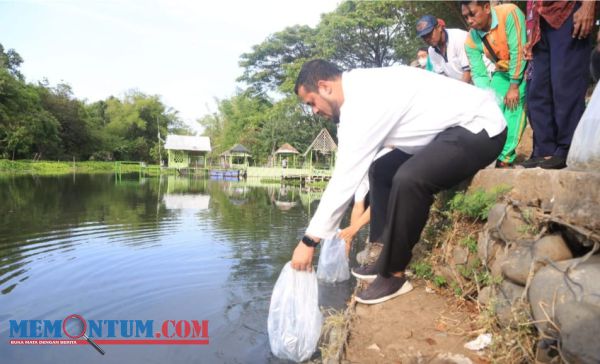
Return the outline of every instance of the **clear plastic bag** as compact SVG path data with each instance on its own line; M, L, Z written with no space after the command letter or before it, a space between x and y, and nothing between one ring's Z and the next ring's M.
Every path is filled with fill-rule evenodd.
M600 171L600 88L596 86L589 103L574 133L567 159L567 164L570 169L585 171Z
M271 299L268 320L268 333L272 353L277 357L298 362L309 359L316 349L320 335L323 318L318 305L318 285L315 273L294 270L288 262L283 268L274 288Z
M344 281L350 279L350 273L348 259L346 255L346 246L345 241L336 236L325 240L321 249L317 270L317 278L322 281L331 283Z

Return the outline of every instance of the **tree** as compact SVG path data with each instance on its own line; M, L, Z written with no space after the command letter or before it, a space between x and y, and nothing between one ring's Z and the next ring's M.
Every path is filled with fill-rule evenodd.
M401 42L411 46L417 42L410 37L407 14L402 7L403 3L388 1L367 2L347 1L339 5L335 11L324 15L318 27L318 43L326 57L348 69L360 67L382 67L391 65L401 61L401 55L397 54L395 46L399 45Z
M15 77L20 81L24 81L24 78L19 69L19 68L23 61L22 57L13 49L9 49L5 53L4 48L0 43L0 68L8 70L11 75Z
M256 95L251 92L243 92L238 90L237 94L228 99L218 101L218 112L205 116L197 121L204 127L204 135L209 136L211 140L214 154L218 154L230 148L236 144L240 143L249 148L255 158L260 158L264 157L260 145L262 141L258 139L258 134L264 125L268 111L271 106L271 102L266 98L260 95Z
M444 19L449 27L465 27L458 3L453 1L357 1L352 0L343 2L332 12L323 15L319 24L314 28L303 26L289 27L270 36L266 40L252 48L252 52L241 54L240 59L240 66L245 70L238 80L246 83L250 89L264 93L269 92L292 93L294 82L301 65L307 60L320 57L332 60L343 68L348 69L359 67L381 67L401 63L408 64L415 57L417 49L425 44L416 35L415 27L417 19L425 14L430 14Z
M244 68L244 73L237 79L248 84L252 90L265 94L268 91L275 91L285 80L288 75L282 67L284 65L296 62L302 59L309 59L319 55L314 38L317 31L307 26L301 26L298 25L286 28L282 31L270 35L265 41L252 47L252 52L240 55L240 67Z
M45 81L37 85L36 89L40 97L42 107L51 114L60 124L60 130L59 134L64 155L58 156L64 158L75 158L81 160L88 160L98 145L97 141L93 139L92 126L83 103L75 98L70 85L62 83L52 87Z
M35 154L45 156L56 156L60 150L60 138L58 134L60 126L57 120L48 112L41 107L41 101L35 87L26 84L20 80L6 69L0 69L0 155L14 159L31 157Z
M104 108L96 107L98 112L102 112L107 121L105 128L106 136L106 148L117 160L153 160L158 161L158 134L164 139L170 127L174 127L179 130L189 132L178 117L175 110L166 108L162 103L157 95L150 96L137 91L130 91L122 100L112 97L106 100Z

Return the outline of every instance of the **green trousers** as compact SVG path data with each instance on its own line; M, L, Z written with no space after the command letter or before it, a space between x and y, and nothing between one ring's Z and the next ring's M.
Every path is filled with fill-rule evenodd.
M490 86L495 91L498 104L504 115L507 125L507 138L505 144L501 153L497 159L502 162L513 163L516 156L516 150L527 123L526 119L525 104L526 80L522 81L519 87L519 102L517 107L513 109L509 109L504 102L504 98L510 86L510 79L507 73L503 72L495 72L492 77Z

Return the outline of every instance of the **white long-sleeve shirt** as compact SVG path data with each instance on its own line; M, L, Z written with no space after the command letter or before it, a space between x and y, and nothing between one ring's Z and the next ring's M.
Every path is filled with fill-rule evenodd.
M503 115L496 103L493 93L456 80L413 67L396 66L386 68L358 69L342 73L342 84L344 100L340 110L340 123L338 129L338 151L336 164L331 178L306 232L309 235L321 238L329 238L334 235L347 206L377 153L384 146L393 146L410 154L416 154L440 133L450 127L461 126L475 134L485 129L491 138L499 134L507 127Z
M434 72L439 73L458 80L462 80L463 72L470 71L470 64L464 46L468 34L466 31L459 29L445 29L446 39L446 57L438 52L435 48L430 46L428 49L428 53Z

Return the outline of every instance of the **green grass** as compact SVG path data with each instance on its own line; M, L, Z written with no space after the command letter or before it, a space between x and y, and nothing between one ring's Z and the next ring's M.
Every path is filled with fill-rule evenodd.
M411 268L413 269L416 276L420 278L429 280L429 279L433 278L433 271L432 267L429 263L421 261L419 262L415 262L411 264Z
M489 191L487 191L480 189L467 193L459 192L450 200L449 205L450 210L459 214L460 215L473 220L479 220L483 221L487 219L489 211L499 198L510 190L510 187L504 186L499 186Z
M446 285L447 283L446 278L442 276L436 275L433 279L434 284L438 287L441 287Z
M465 247L467 247L470 253L477 253L478 248L477 247L477 240L471 236L470 235L460 240L460 244Z
M115 162L93 161L74 162L64 161L43 161L21 160L16 161L8 160L0 160L0 174L25 174L48 175L56 175L76 173L113 173L115 168ZM137 162L127 163L121 163L121 172L126 173L139 172L140 168Z

